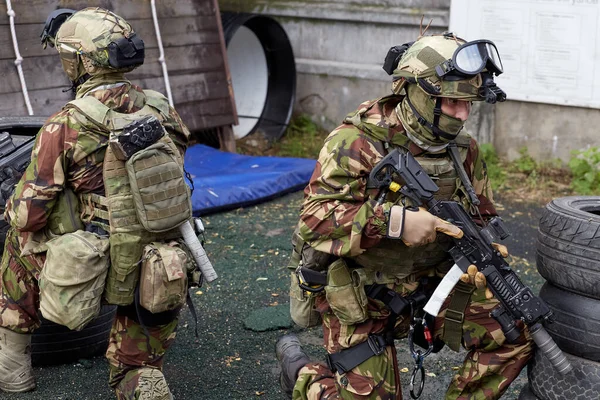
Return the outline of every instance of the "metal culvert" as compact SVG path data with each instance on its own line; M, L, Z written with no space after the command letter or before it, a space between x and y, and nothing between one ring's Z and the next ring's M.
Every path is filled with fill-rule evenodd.
M295 97L296 73L294 54L286 32L278 22L267 16L252 14L222 12L221 17L227 50L227 54L239 124L233 126L235 138L240 139L256 131L262 132L268 140L276 140L282 136L291 117Z

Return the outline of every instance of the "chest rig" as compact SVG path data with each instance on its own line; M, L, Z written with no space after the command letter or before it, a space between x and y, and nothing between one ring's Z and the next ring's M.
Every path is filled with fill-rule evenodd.
M111 264L106 283L104 296L109 304L128 305L133 303L135 290L139 280L140 262L144 246L152 242L160 242L182 236L177 228L152 232L148 231L140 221L138 214L139 205L132 191L132 183L127 170L126 161L121 160L109 144L106 149L103 165L103 179L105 195L91 194L81 194L79 197L83 221L103 229L109 234ZM169 113L169 105L167 99L156 91L144 91L146 98L146 105L137 112L126 114L114 111L95 98L90 96L74 100L68 103L67 107L72 107L82 114L89 125L82 128L92 131L102 130L107 136L118 135L125 126L146 116L154 116L161 122L166 119ZM158 191L166 205L154 212L156 219L182 214L191 216L188 188L181 178L174 190ZM171 169L183 169L183 159L171 138L165 134L156 142L167 150L170 159ZM169 168L161 168L170 161L158 156L148 160L148 168L155 168L168 173ZM148 178L148 184L152 184L152 178Z
M443 274L451 267L446 249L451 239L440 234L436 242L422 246L409 248L400 240L384 239L355 258L356 262L364 268L382 272L395 279L413 280L435 267ZM445 151L436 154L424 152L415 155L415 158L440 189L434 197L439 200L451 200L458 201L469 211L473 206L467 188L471 185L465 175L462 180L459 173L466 158L471 139L467 134L461 133L449 145ZM373 145L381 157L376 161L374 165L389 152L390 148L400 147L409 148L410 140L401 132L397 133L390 143L387 132L389 128L383 122L387 117L386 113L395 112L394 107L402 98L391 96L373 102L352 115L347 116L346 121L379 140ZM385 200L397 204L412 205L408 199L403 199L400 194L389 191ZM381 114L373 112L374 107L379 107ZM386 107L387 102L393 103Z

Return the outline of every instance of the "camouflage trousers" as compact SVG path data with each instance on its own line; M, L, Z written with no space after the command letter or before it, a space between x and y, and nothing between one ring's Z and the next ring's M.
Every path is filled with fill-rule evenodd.
M111 330L108 349L106 355L110 365L110 386L117 389L118 399L136 399L136 388L137 378L135 370L144 367L161 369L165 353L175 339L177 323L177 319L163 325L145 327L123 313L124 307L119 307ZM0 326L19 333L31 333L40 326L39 307L39 291L38 280L45 261L45 253L21 257L19 245L16 232L11 229L8 233L0 267Z
M452 380L445 396L445 400L488 400L500 398L507 388L525 366L532 355L532 341L524 331L515 344L505 343L505 338L498 323L488 314L498 303L497 299L486 300L483 291L477 291L472 295L470 303L465 310L462 344L469 351L463 363ZM293 400L346 399L398 400L402 398L398 363L394 346L388 346L385 352L377 356L373 356L345 374L333 373L326 365L319 363L309 363L301 369L293 393ZM389 314L381 302L369 299L369 319L357 325L343 325L331 311L324 296L318 296L316 306L323 318L324 345L328 353L335 353L364 342L370 334L379 334L385 331ZM444 317L449 301L447 300L435 322L434 337L441 337L444 325ZM395 328L396 338L406 337L410 321L406 318L398 318ZM418 287L418 283L394 285L394 290L404 296L410 294Z

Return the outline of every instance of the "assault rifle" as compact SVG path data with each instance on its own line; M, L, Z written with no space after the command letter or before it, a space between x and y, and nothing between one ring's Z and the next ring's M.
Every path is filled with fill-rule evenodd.
M399 176L405 184L398 191L416 205L425 205L430 213L459 227L465 233L461 239L453 239L453 246L447 251L456 263L440 283L424 309L429 314L437 316L442 304L461 276L470 265L475 265L486 278L488 287L501 303L490 314L499 323L508 342L514 342L520 335L519 329L515 322L521 320L526 324L533 339L540 350L562 375L572 371L572 366L542 325L543 321L553 322L553 313L542 300L533 294L532 290L523 284L505 260L491 244L510 236L500 217L496 217L490 220L485 228L480 229L461 205L454 201L438 201L433 197L439 188L410 153L403 154L396 148L380 161L371 172L367 184L367 188L377 188L379 192L377 198L381 204L389 190L397 190L399 185L393 181L393 176Z

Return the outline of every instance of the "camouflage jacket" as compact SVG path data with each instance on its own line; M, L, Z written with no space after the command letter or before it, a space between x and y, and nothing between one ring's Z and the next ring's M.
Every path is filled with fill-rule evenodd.
M423 154L423 150L410 141L394 109L403 97L389 96L376 100L362 103L357 111L349 114L341 125L332 131L326 139L311 179L305 190L299 225L300 237L314 249L338 256L353 257L378 244L386 236L388 211L395 202L387 201L377 206L375 198L376 190L366 189L367 180L371 170L392 148L405 147L415 156ZM464 167L481 202L479 210L483 218L496 216L489 179L476 140L467 136L468 146Z
M13 194L7 203L5 217L12 227L21 233L21 246L28 232L34 232L44 228L58 196L66 188L71 188L76 194L89 193L104 194L102 168L108 137L106 132L82 129L90 124L80 120L82 117L75 108L65 108L49 118L37 134L36 141L32 151L31 162L17 185ZM90 79L86 84L85 90L78 91L77 98L84 95L93 96L115 111L123 113L131 113L139 110L145 105L145 96L141 88L132 84L123 78L110 82L106 82L106 76L97 76ZM170 108L170 118L163 123L167 131L183 155L188 145L190 133L175 110ZM105 78L95 84L94 79ZM108 85L107 89L99 85Z

